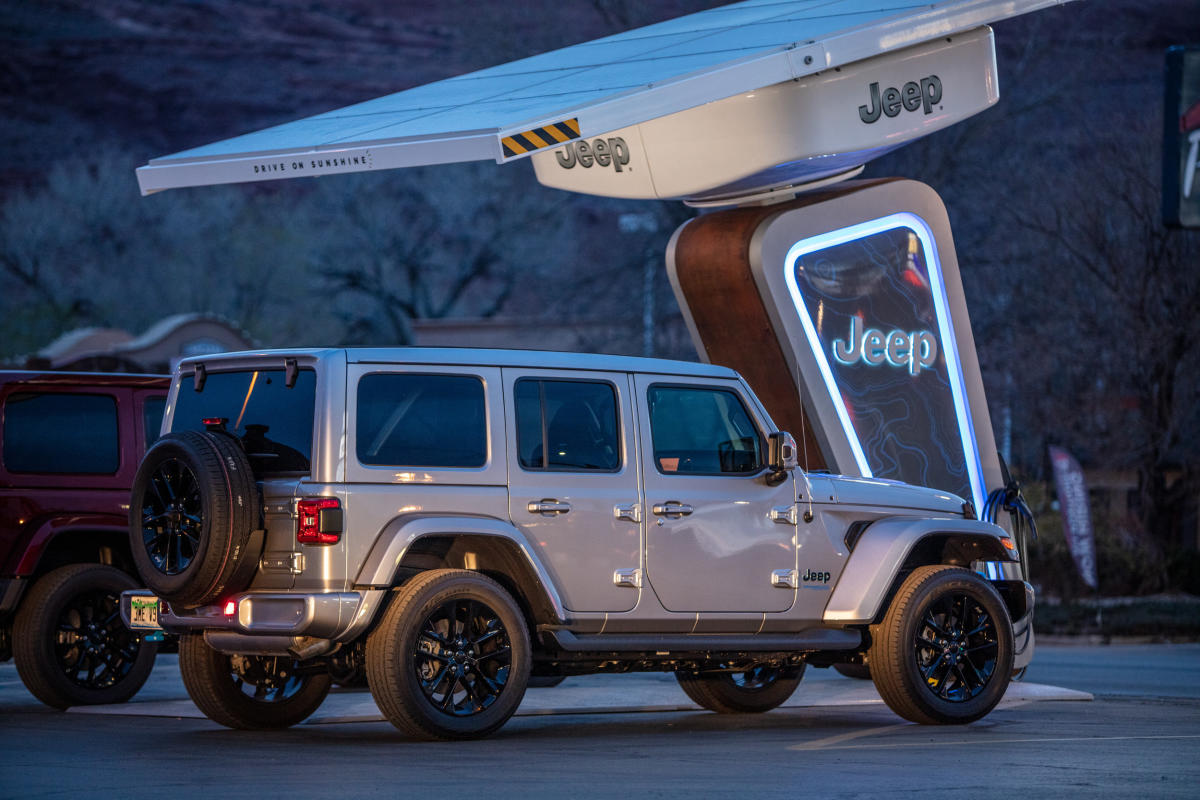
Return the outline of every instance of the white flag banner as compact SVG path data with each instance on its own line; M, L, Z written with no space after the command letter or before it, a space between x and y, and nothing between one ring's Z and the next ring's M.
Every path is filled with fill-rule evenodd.
M1095 590L1098 586L1093 529L1091 521L1087 489L1082 469L1075 458L1065 450L1051 445L1049 450L1054 473L1066 540L1083 580Z

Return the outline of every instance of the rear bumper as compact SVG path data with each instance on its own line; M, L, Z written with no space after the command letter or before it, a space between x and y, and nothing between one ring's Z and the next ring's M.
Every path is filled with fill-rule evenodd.
M247 592L234 595L222 604L186 609L176 608L166 601L159 600L159 625L166 632L176 634L216 631L264 637L299 636L338 641L351 641L368 627L385 594L380 590L329 593L289 593ZM145 590L131 590L122 593L120 606L123 622L129 627L131 598L155 598L154 594Z

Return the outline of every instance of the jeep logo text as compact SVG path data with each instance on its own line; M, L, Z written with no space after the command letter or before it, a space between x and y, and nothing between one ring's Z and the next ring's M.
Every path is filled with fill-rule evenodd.
M879 82L872 82L869 87L869 103L858 107L860 119L865 123L870 124L876 122L882 114L890 118L898 115L902 109L912 112L922 107L924 114L929 115L942 98L942 83L936 74L921 79L919 83L914 81L907 82L901 88L889 87L881 91Z
M850 365L860 360L865 364L875 366L885 363L898 367L906 367L913 376L918 375L922 368L931 366L936 359L938 348L936 339L930 331L906 332L896 329L886 335L878 329L864 329L864 322L857 316L852 316L847 339L833 341L833 354L837 361L843 364Z
M590 168L595 164L601 167L612 167L617 172L623 172L623 166L629 164L630 152L624 139L620 137L598 138L591 141L579 140L555 151L558 164L565 169L570 169L578 165L584 168Z

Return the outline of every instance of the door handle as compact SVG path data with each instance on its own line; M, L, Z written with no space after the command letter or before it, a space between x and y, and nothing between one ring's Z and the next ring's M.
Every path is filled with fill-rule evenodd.
M680 503L676 501L669 501L662 504L657 504L652 507L652 511L656 516L679 517L690 515L694 510L691 505Z
M532 501L528 503L527 510L531 513L552 515L557 514L567 514L571 509L570 504L552 499L544 499L540 501Z

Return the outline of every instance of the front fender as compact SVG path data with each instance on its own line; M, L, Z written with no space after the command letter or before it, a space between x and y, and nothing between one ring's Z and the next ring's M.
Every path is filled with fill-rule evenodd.
M359 587L386 588L391 587L405 555L416 541L425 537L466 535L495 537L505 540L519 551L536 577L559 622L566 622L567 616L563 604L550 575L532 547L518 529L506 521L494 518L462 515L416 515L398 518L389 523L377 539L355 581Z
M965 546L978 548L980 560L1009 561L1015 558L1000 542L1009 535L998 526L983 521L951 518L895 517L872 522L856 544L829 599L823 617L826 622L840 625L872 623L878 613L897 575L918 543L931 537L945 538Z

